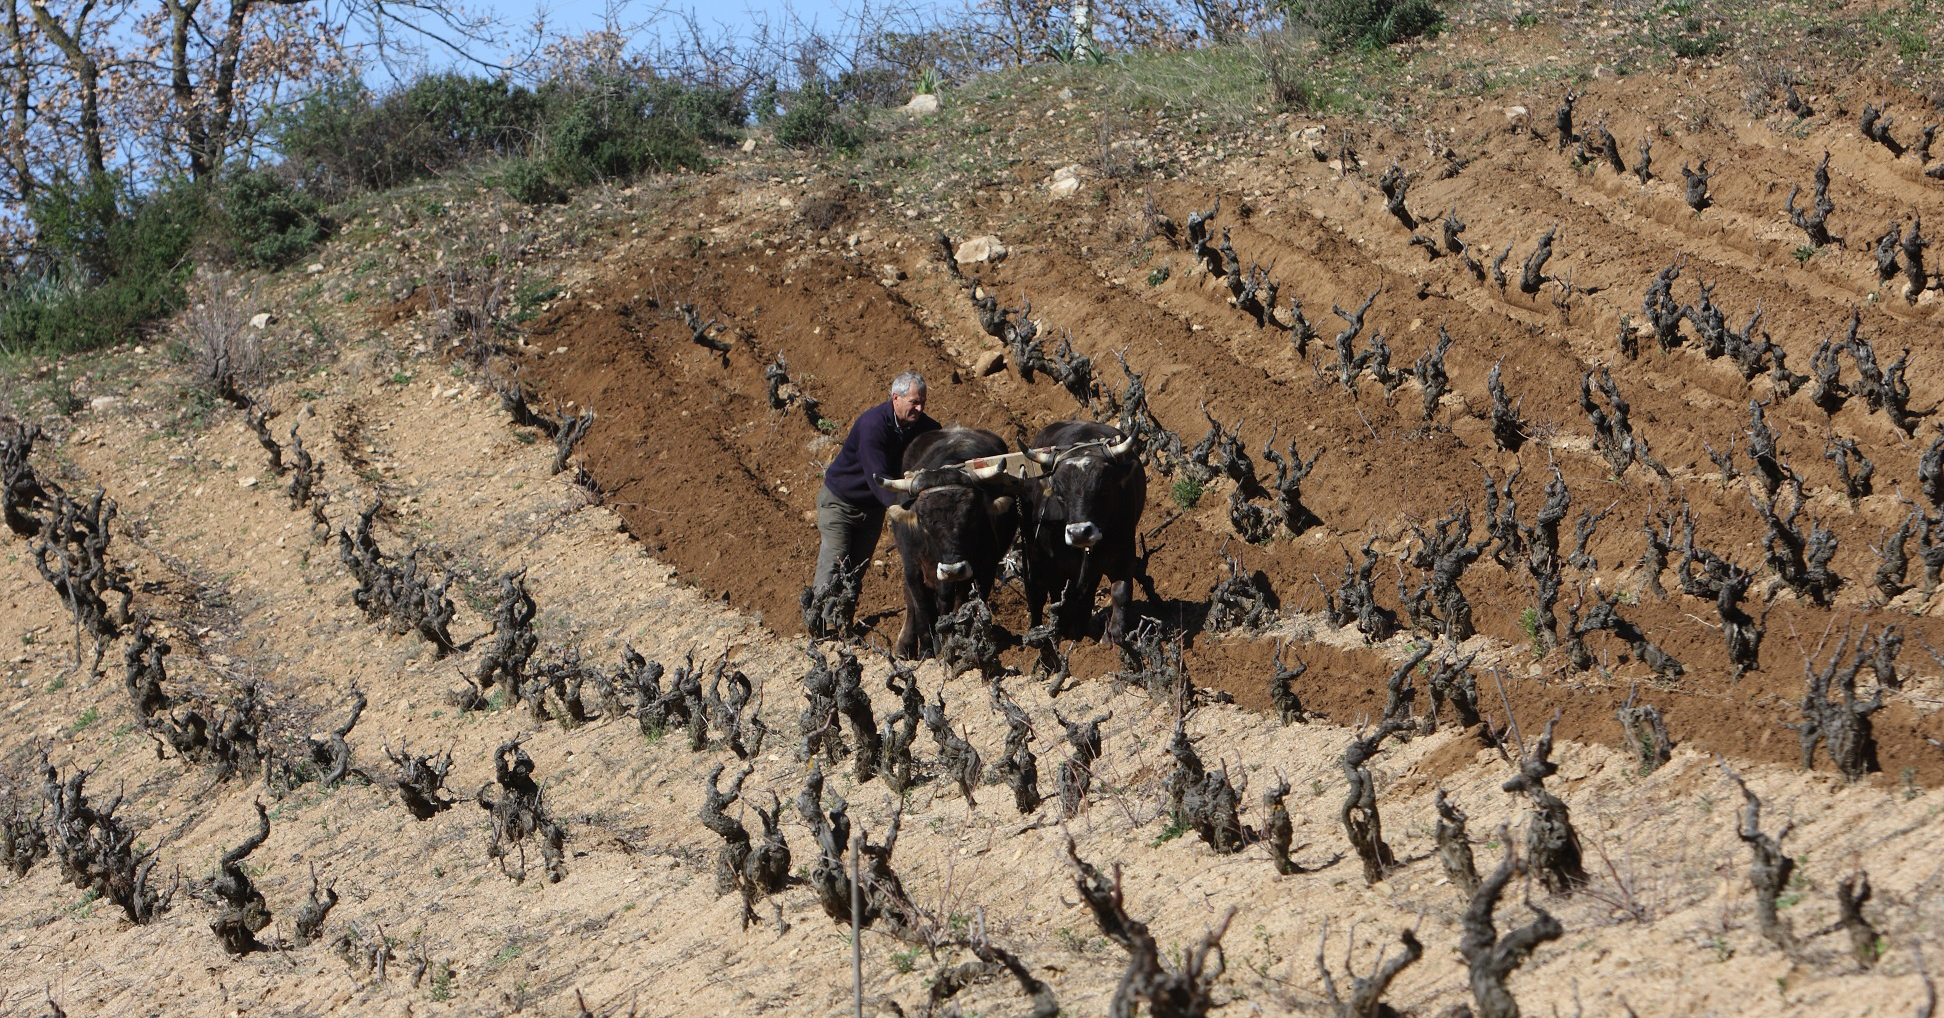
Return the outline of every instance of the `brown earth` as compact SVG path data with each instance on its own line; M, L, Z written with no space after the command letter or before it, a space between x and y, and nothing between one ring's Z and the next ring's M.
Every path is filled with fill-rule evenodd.
M1500 789L1512 770L1471 733L1446 729L1387 747L1373 764L1388 839L1404 866L1369 887L1342 852L1340 755L1356 724L1378 712L1403 641L1375 649L1321 624L1314 583L1374 533L1394 556L1410 530L1478 497L1480 465L1507 472L1480 419L1486 370L1499 359L1533 429L1518 496L1529 520L1549 452L1582 508L1618 503L1591 546L1605 588L1631 590L1641 512L1671 497L1638 468L1615 480L1590 452L1574 386L1585 364L1606 360L1711 547L1755 568L1759 535L1744 493L1717 483L1700 443L1725 444L1766 389L1688 350L1618 361L1611 340L1654 270L1686 252L1679 299L1704 278L1736 324L1759 303L1794 368L1857 305L1883 359L1913 348L1913 407L1939 401L1933 294L1875 293L1860 241L1798 262L1775 209L1827 146L1835 153L1836 232L1863 238L1925 204L1929 182L1852 138L1854 96L1814 95L1823 115L1803 125L1736 118L1741 81L1727 74L1593 82L1581 122L1605 112L1622 143L1657 125L1656 166L1715 155L1717 207L1692 217L1665 179L1644 187L1573 167L1546 139L1508 133L1497 105L1444 111L1429 123L1472 165L1449 181L1424 171L1410 203L1423 216L1456 201L1480 247L1528 247L1557 218L1555 273L1583 292L1567 308L1502 295L1413 247L1362 177L1340 176L1291 139L1301 120L1189 144L1193 123L1157 120L1146 180L1098 179L1063 203L1035 189L1053 168L1086 159L1027 126L1087 112L1051 74L982 137L1026 159L942 198L863 197L811 162L759 152L707 175L585 195L570 209L537 213L435 185L382 202L305 277L273 281L252 303L276 310L283 372L260 392L324 462L333 525L382 497L379 542L452 578L460 652L444 660L364 619L334 551L283 498L237 412L209 404L158 345L40 367L1 395L24 407L46 383L81 408L53 416L35 464L76 492L102 487L121 503L111 552L170 642L169 692L222 700L248 681L264 686L278 746L339 725L355 683L372 704L348 740L364 777L279 797L156 750L121 689L116 642L98 673L20 539L0 543L0 787L23 819L39 816L41 754L64 775L90 767L90 800L113 798L179 891L172 911L142 926L64 882L53 859L0 877L1 1014L376 1015L850 1013L849 941L799 883L747 930L714 884L715 839L694 818L710 768L742 765L719 741L698 754L617 714L566 727L516 710L460 713L446 697L477 664L499 575L526 569L545 660L576 652L606 671L628 644L663 662L730 660L754 678L772 737L751 762L747 803L794 798L806 775L794 752L804 663L794 604L814 552L807 511L833 436L763 403L762 369L778 351L839 429L907 365L929 373L939 415L1009 431L1077 412L1062 390L968 368L985 349L962 288L931 259L931 215L958 238L993 229L1014 249L983 281L1106 364L1124 348L1163 422L1194 441L1203 404L1259 447L1271 430L1326 453L1303 491L1324 526L1259 548L1228 539L1223 484L1152 539L1163 620L1192 621L1226 549L1271 576L1285 612L1269 634L1197 634L1188 659L1197 678L1256 703L1279 643L1312 666L1301 693L1327 719L1286 728L1254 709L1204 706L1186 720L1207 761L1246 781L1241 819L1261 826L1260 791L1286 777L1301 875L1275 876L1260 844L1226 857L1167 825L1164 794L1175 709L1110 682L1111 651L1081 647L1072 692L1006 680L1035 724L1043 790L1064 753L1058 719L1111 714L1092 802L1073 819L1018 816L1002 787L980 788L976 807L939 779L907 796L895 861L931 941L861 940L871 1013L917 1014L974 927L1021 956L1070 1014L1105 1013L1124 962L1074 895L1064 846L1126 875L1128 907L1172 954L1233 909L1214 1014L1331 1013L1316 966L1367 975L1409 926L1428 948L1385 998L1407 1014L1442 1014L1470 999L1457 950L1464 902L1435 863L1433 798L1441 788L1468 813L1481 866L1523 839L1526 805ZM1533 601L1528 582L1484 560L1464 577L1480 627L1481 692L1532 738L1552 708L1564 711L1551 788L1572 808L1593 877L1583 893L1552 897L1525 881L1498 907L1500 933L1549 909L1568 933L1538 948L1511 982L1527 1014L1862 1015L1917 1013L1940 947L1937 772L1933 606L1915 594L1869 604L1870 544L1899 513L1893 493L1843 505L1819 452L1830 428L1879 459L1878 491L1916 495L1915 464L1932 426L1907 443L1854 401L1827 422L1798 395L1768 412L1820 515L1841 535L1844 587L1833 612L1775 599L1760 671L1731 685L1708 605L1678 596L1621 607L1688 666L1679 683L1657 683L1602 635L1606 668L1577 678L1530 654L1517 617ZM1324 311L1385 287L1370 318L1405 364L1446 324L1454 391L1427 426L1411 384L1388 406L1371 384L1352 398L1227 304L1222 290L1146 227L1148 198L1177 222L1218 197L1242 258L1270 265L1326 338L1340 325ZM608 505L550 472L545 439L507 424L484 380L438 354L437 302L399 293L400 279L456 280L449 262L497 234L503 263L552 273L569 291L528 327L522 367L553 398L600 415L582 451ZM1884 773L1863 787L1794 764L1803 652L1864 622L1904 627L1906 681L1875 717ZM566 880L512 882L488 856L487 817L468 801L509 738L521 738L570 849ZM272 910L271 950L232 959L217 947L202 883L252 828L258 797L272 812L271 840L248 863ZM1716 754L1748 776L1799 875L1778 903L1804 945L1786 955L1756 933L1736 792ZM420 823L400 809L385 749L452 753L454 809ZM1645 777L1615 742L1612 708L1637 684L1680 740L1672 763ZM918 679L990 762L1005 738L984 684L925 665ZM1867 869L1881 957L1865 972L1834 928L1836 881ZM1371 170L1431 167L1420 140L1361 125L1357 145ZM289 925L315 874L343 894L319 945L296 947ZM899 801L842 768L829 781L875 838ZM668 314L690 300L733 342L726 368ZM1023 1012L1017 989L1001 979L951 1000L968 1015ZM991 111L976 107L903 129L915 150ZM889 568L869 580L866 609L887 632L898 604ZM834 229L810 232L796 217L818 197L844 199ZM801 872L815 849L794 812L783 823ZM880 719L893 707L875 659L866 673ZM393 952L383 974L357 960L379 943ZM1157 483L1150 530L1176 512Z
M1745 473L1750 400L1764 400L1787 466L1804 478L1811 516L1837 533L1844 588L1828 610L1756 583L1750 609L1767 623L1759 670L1734 683L1712 603L1679 595L1622 606L1622 613L1686 666L1680 681L1661 683L1619 643L1593 637L1607 663L1587 675L1569 674L1559 653L1533 662L1520 618L1535 602L1530 578L1482 559L1463 579L1482 637L1463 648L1494 664L1518 715L1563 713L1562 733L1617 745L1613 709L1641 684L1682 741L1705 751L1779 762L1794 759L1804 663L1849 633L1895 626L1905 633L1910 685L1875 716L1883 773L1944 780L1936 666L1921 650L1940 641L1934 603L1917 591L1886 604L1871 584L1877 543L1908 513L1931 424L1908 439L1857 400L1827 416L1802 392L1777 402L1767 375L1747 384L1728 360L1707 361L1693 345L1623 360L1614 338L1661 267L1682 263L1675 299L1692 304L1704 282L1737 329L1754 311L1797 373L1856 309L1882 363L1910 350L1911 408L1928 413L1944 396L1934 290L1906 303L1901 277L1877 287L1866 239L1937 200L1919 165L1857 139L1852 106L1914 101L1886 93L1817 96L1817 118L1733 116L1719 108L1741 83L1727 76L1596 80L1578 105L1579 124L1602 123L1627 145L1651 137L1656 177L1646 184L1560 153L1548 130L1514 130L1501 103L1450 104L1407 133L1330 125L1316 157L1287 116L1264 130L1258 151L1223 153L1220 169L1180 181L1098 179L1068 200L994 181L955 202L955 235L995 232L1012 255L952 279L936 254L935 227L848 201L848 216L821 231L792 212L830 194L832 185L726 179L687 202L673 220L707 225L616 245L598 276L536 323L524 370L552 395L600 414L583 451L633 533L696 587L757 615L779 634L801 633L796 603L817 551L808 514L840 430L905 367L934 378L933 415L1009 434L1089 412L1050 380L977 374L974 361L999 345L980 331L967 289L982 285L1091 357L1106 388L1123 388L1116 352L1145 377L1155 415L1191 446L1213 418L1242 429L1254 457L1272 435L1322 457L1302 492L1323 526L1255 548L1233 538L1222 481L1177 521L1165 478L1150 485L1151 566L1166 603L1143 608L1168 624L1187 624L1220 576L1223 548L1270 577L1288 622L1259 640L1196 640L1189 662L1199 678L1260 706L1271 640L1313 664L1299 689L1305 703L1344 723L1382 709L1378 678L1414 636L1375 650L1314 648L1321 588L1369 537L1394 560L1412 543L1412 529L1467 506L1482 533L1481 474L1522 471L1514 492L1528 522L1556 465L1574 497L1565 536L1582 511L1608 512L1589 547L1600 567L1569 572L1560 623L1581 589L1637 591L1642 520L1669 505L1691 506L1700 543L1760 573L1762 527L1746 479L1724 484L1705 449L1733 449ZM1179 223L1220 201L1218 219L1244 262L1264 265L1322 335L1302 357L1278 328L1260 328L1233 307L1226 288L1154 227L1157 213ZM1350 309L1381 287L1359 346L1384 333L1402 369L1449 329L1451 391L1427 421L1413 382L1389 398L1369 379L1352 395L1325 372L1337 306ZM1548 284L1535 296L1476 280L1452 257L1429 259L1384 207L1373 177L1394 161L1416 176L1408 201L1432 237L1444 210L1455 208L1483 261L1510 245L1513 278L1541 232L1558 228ZM1639 464L1617 479L1595 451L1577 392L1582 373L1604 364L1631 405L1637 431L1674 476L1665 484ZM1808 183L1823 152L1832 152L1832 231L1848 241L1799 258L1802 235L1779 211L1791 185ZM1497 363L1535 438L1515 456L1495 447L1487 423L1486 373ZM800 413L768 409L762 370L780 353L835 427L828 436ZM1822 454L1830 435L1852 438L1877 465L1874 495L1849 504ZM894 565L875 570L862 611L888 639L901 609ZM672 305L693 302L733 346L726 358L691 342ZM1705 213L1684 204L1677 167L1709 158L1718 170ZM1362 156L1361 174L1319 158L1347 139ZM1038 120L1029 113L992 125L999 149ZM1380 569L1380 600L1393 605L1397 565ZM1466 166L1444 177L1447 146ZM998 605L1019 628L1017 595ZM1087 104L1045 95L1054 111ZM883 285L882 265L910 278Z

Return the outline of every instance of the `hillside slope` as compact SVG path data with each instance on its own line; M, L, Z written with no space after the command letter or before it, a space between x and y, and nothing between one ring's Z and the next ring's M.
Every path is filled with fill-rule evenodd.
M1939 671L1921 651L1944 638L1920 589L1878 603L1870 550L1906 516L1934 424L1905 436L1856 396L1827 416L1801 391L1764 408L1813 514L1836 535L1842 585L1826 609L1767 586L1746 446L1749 401L1775 394L1687 344L1623 360L1614 339L1656 270L1686 256L1673 296L1691 304L1702 281L1737 329L1754 309L1796 373L1855 309L1884 364L1909 346L1912 411L1938 405L1936 294L1878 285L1864 240L1930 206L1934 182L1855 137L1852 106L1910 101L1880 92L1811 95L1817 118L1735 116L1731 75L1594 80L1577 110L1627 142L1650 133L1657 175L1712 157L1714 206L1694 215L1675 184L1582 165L1492 103L1455 106L1408 130L1267 116L1248 136L1198 132L1193 114L1063 142L1041 124L1089 120L1115 93L1061 70L1009 97L904 124L892 138L954 180L913 172L907 191L761 147L703 175L652 181L537 213L445 183L387 197L303 273L247 299L280 317L264 337L283 370L256 395L323 465L324 517L348 539L367 508L382 553L450 582L452 654L362 612L335 538L289 502L240 412L209 399L156 344L47 367L80 408L48 422L32 463L79 498L101 489L120 506L107 548L168 654L163 718L261 696L261 742L297 771L225 775L150 738L122 680L129 635L107 645L102 668L23 539L8 535L0 578L4 769L14 834L46 820L42 761L124 816L175 904L147 925L64 882L54 857L0 879L9 973L0 1013L313 1015L850 1013L850 942L810 889L817 844L793 802L805 788L805 654L795 603L815 551L808 511L833 438L798 409L770 410L762 371L778 355L838 430L905 366L928 373L938 414L1009 433L1086 411L1052 381L975 370L996 343L936 253L935 234L999 236L1011 254L963 272L1092 358L1104 390L1125 391L1115 352L1144 377L1154 417L1192 446L1212 414L1257 453L1270 434L1320 458L1301 495L1321 525L1252 546L1231 535L1226 479L1183 510L1158 478L1147 516L1161 622L1188 627L1187 672L1241 703L1199 705L1181 722L1202 760L1238 785L1241 824L1268 827L1262 793L1286 781L1297 872L1278 876L1263 842L1223 855L1167 815L1177 705L1121 683L1112 651L1074 648L1075 686L1057 697L1025 676L1002 681L1030 723L1044 803L1024 817L994 773L1009 731L986 683L924 664L915 681L984 760L988 779L965 798L922 729L915 750L921 781L899 796L846 760L822 764L827 790L875 844L898 815L895 868L912 910L862 938L867 1008L916 1015L981 939L1013 952L1071 1015L1106 1012L1126 962L1078 896L1067 851L1125 879L1125 903L1168 958L1226 922L1215 1014L1327 1012L1318 955L1345 993L1413 928L1426 953L1389 984L1389 1004L1425 1016L1471 1001L1459 948L1466 904L1437 859L1438 794L1464 810L1481 871L1527 840L1528 800L1501 789L1515 769L1473 726L1390 741L1369 764L1395 870L1368 884L1342 830L1345 745L1367 732L1414 637L1374 644L1323 621L1320 589L1374 536L1379 603L1391 608L1413 531L1465 505L1482 537L1484 476L1507 477L1529 525L1555 464L1578 513L1607 509L1559 605L1561 621L1583 591L1627 591L1616 609L1686 666L1678 680L1657 679L1612 633L1588 635L1598 667L1573 673L1559 648L1536 656L1520 617L1537 602L1529 575L1483 557L1462 578L1480 634L1432 659L1474 653L1479 709L1516 757L1560 713L1548 789L1572 809L1589 883L1565 896L1516 879L1497 908L1501 934L1549 911L1564 927L1510 981L1527 1014L1916 1014L1938 949ZM1796 765L1804 664L1865 625L1899 627L1905 647L1873 722L1879 772L1860 783ZM489 376L448 353L465 296L520 282L515 270L559 285L494 372L535 386L537 407L597 415L576 454L596 490L555 473L545 433L509 422ZM1641 520L1682 497L1701 543L1760 576L1748 605L1767 627L1758 669L1733 679L1710 601L1640 591ZM767 733L745 765L721 724L645 733L625 692L602 696L630 646L668 667L745 672ZM737 895L717 893L717 839L696 817L717 766L725 783L751 767L733 816L757 833L777 801L796 879L742 923ZM535 603L533 674L578 677L579 712L561 697L464 711L454 700L495 644L503 577L519 572ZM1283 284L1321 335L1299 353L1285 328L1256 324L1180 244L1189 214L1221 202L1215 233ZM1331 336L1377 290L1358 349L1382 332L1402 368L1448 329L1450 390L1425 419L1416 382L1346 388L1330 374ZM491 856L495 749L517 739L565 837L564 879L548 881L536 843ZM1797 872L1776 903L1801 943L1785 954L1758 932L1737 790L1721 763L1747 778ZM255 828L259 801L271 827L242 868L267 899L266 950L232 958L212 935L208 879ZM1435 248L1452 207L1483 254L1513 246L1506 291L1413 244L1375 185L1393 159L1415 176L1405 203ZM1578 384L1605 363L1667 480L1638 465L1616 473L1593 448ZM1198 619L1227 552L1268 578L1282 609L1264 633L1203 633ZM1800 258L1779 206L1830 150L1835 244ZM452 808L419 822L401 805L391 753L449 755ZM1628 698L1660 707L1676 745L1670 762L1644 776L1613 715ZM1064 819L1055 778L1071 752L1061 722L1105 718L1084 804ZM355 771L336 789L303 779L309 740L327 745L361 692L367 704L344 739ZM1310 664L1295 689L1316 718L1288 727L1261 710L1276 653ZM1834 433L1877 462L1876 494L1844 500L1822 448ZM1836 926L1838 882L1868 871L1869 971ZM1518 454L1493 443L1485 375L1497 363L1527 425ZM1018 984L989 971L939 1008L1025 1014ZM316 944L295 942L312 875L340 895ZM1555 221L1553 281L1522 294L1517 267ZM862 682L880 722L899 706L886 661L864 653ZM892 632L897 590L887 568L869 578L864 613ZM731 349L721 356L691 342L678 305L691 302ZM1070 163L1097 174L1063 200L1044 186ZM1733 442L1741 479L1723 483L1706 450ZM995 608L1017 630L1016 591Z

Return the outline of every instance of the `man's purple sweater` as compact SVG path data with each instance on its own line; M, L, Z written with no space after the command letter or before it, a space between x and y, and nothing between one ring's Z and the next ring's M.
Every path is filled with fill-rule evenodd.
M897 423L890 400L866 410L854 424L838 455L824 473L825 484L835 496L860 507L887 506L897 503L904 496L878 486L873 478L902 476L902 460L907 445L917 435L940 428L938 422L921 413L917 421L905 427Z

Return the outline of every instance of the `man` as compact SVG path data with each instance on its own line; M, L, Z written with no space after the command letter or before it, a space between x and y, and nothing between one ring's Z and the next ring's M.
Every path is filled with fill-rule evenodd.
M878 486L876 477L901 477L904 452L913 438L941 426L923 412L928 389L921 374L906 370L892 381L889 400L864 412L854 424L839 453L825 472L825 481L818 494L816 518L821 540L813 589L821 594L837 579L839 563L845 564L850 583L860 583L881 533L886 507L899 501L902 495Z

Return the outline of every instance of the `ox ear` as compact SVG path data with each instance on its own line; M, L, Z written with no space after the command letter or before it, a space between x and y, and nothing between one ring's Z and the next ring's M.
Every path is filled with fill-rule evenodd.
M1015 499L1011 496L1000 496L989 501L987 508L990 515L994 517L1002 516L1011 511L1015 503Z
M918 513L901 505L893 504L886 507L886 516L894 526L910 526L914 524Z

